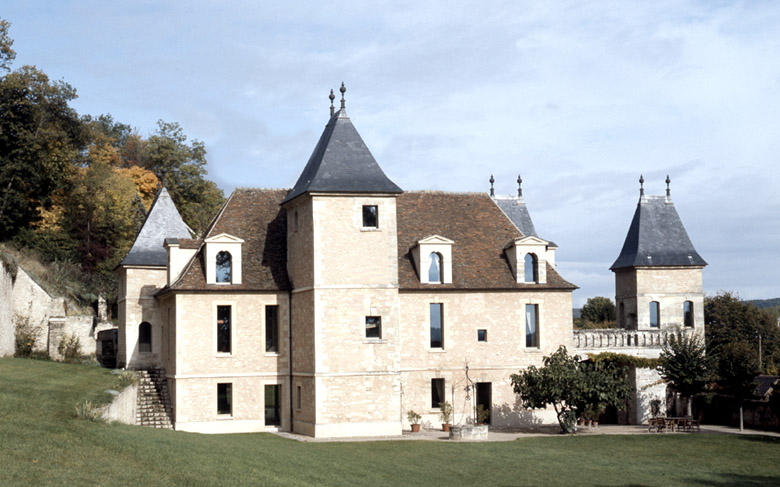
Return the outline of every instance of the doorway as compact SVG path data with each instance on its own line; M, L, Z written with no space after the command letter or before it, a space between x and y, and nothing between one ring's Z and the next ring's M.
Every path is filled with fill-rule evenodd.
M265 426L279 426L281 423L281 416L280 412L281 408L280 400L281 394L281 385L276 384L274 385L265 385Z
M487 424L491 424L492 389L492 383L488 382L480 382L476 384L476 398L478 415L485 414L487 415L481 419L483 421L479 421L479 417L477 418L480 423ZM482 410L486 413L481 413Z

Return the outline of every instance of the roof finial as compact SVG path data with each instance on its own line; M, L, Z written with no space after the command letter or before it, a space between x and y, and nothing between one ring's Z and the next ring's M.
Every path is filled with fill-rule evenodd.
M495 180L492 173L489 181L491 186L490 187L490 196L493 197L495 196L494 189L494 184Z
M518 197L522 197L523 196L522 191L522 183L523 181L520 175L519 174L517 179L518 187Z
M669 199L670 197L670 183L671 181L669 176L668 173L665 181L667 186L666 191L666 198Z
M640 196L644 196L644 189L643 185L644 183L644 179L642 174L640 174L640 180L639 178L640 186Z
M329 97L330 101L330 112L331 118L334 114L334 103L335 97L333 89L332 90L331 88Z
M346 89L344 83L343 81L339 90L341 93L341 109L342 111L345 110L345 100L344 95L346 91Z

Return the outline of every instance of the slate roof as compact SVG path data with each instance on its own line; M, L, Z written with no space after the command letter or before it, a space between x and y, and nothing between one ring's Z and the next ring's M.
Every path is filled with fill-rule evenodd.
M397 220L399 263L399 285L402 290L421 289L523 289L528 290L551 289L562 289L573 290L577 287L563 279L551 265L547 264L547 284L517 284L503 249L512 240L523 236L519 229L514 225L486 193L406 192L397 197ZM421 284L412 256L411 250L419 240L430 235L438 235L454 241L452 248L452 284Z
M163 246L164 240L168 238L176 238L191 239L191 234L189 229L182 219L166 188L162 187L158 192L142 226L130 250L119 265L167 266L167 252Z
M495 196L494 201L523 234L525 236L538 236L529 212L523 198L514 196Z
M623 268L638 266L707 266L706 262L695 250L672 202L665 196L641 196L639 202L619 256L610 269L614 271Z
M309 160L294 187L284 199L282 204L308 192L363 193L378 193L391 194L402 193L401 189L386 176L376 161L346 114L345 110L341 109L332 116L325 128Z
M273 290L290 290L290 284L286 269L286 211L279 206L288 190L280 189L257 189L237 188L226 202L206 233L206 239L224 233L243 239L242 250L242 283L229 286L217 284L206 284L205 273L204 251L201 240L180 240L180 248L194 248L196 244L200 248L181 276L170 288L176 290L260 291Z

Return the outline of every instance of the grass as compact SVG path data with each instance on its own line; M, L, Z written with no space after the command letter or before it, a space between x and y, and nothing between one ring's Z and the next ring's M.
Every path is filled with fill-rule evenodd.
M444 441L393 441L342 443L301 443L268 434L201 435L79 420L73 417L75 404L85 400L99 403L109 398L103 391L116 386L117 378L105 370L88 366L9 358L0 360L0 485L183 485L335 485L402 485L406 486L461 485L519 486L524 485L710 485L780 485L780 439L771 437L698 434L615 436L584 436L527 438L505 443L452 443Z

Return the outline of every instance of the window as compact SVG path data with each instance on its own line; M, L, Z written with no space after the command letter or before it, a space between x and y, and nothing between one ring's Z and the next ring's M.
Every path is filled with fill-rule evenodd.
M222 251L217 254L216 259L216 283L231 283L231 272L232 268L231 255L228 251Z
M265 307L266 344L265 347L266 352L273 353L279 353L279 340L278 305L270 305Z
M363 219L363 228L378 228L378 207L375 205L365 205L362 207Z
M295 211L294 214L294 231L297 232L299 227L299 220L298 211Z
M365 321L365 337L368 338L381 339L381 317L377 316L366 316Z
M443 348L443 304L439 303L430 303L430 348Z
M441 254L435 252L431 252L429 258L430 256L430 265L428 271L428 283L442 283L442 273L441 268L442 258Z
M528 283L538 282L537 262L538 263L536 255L531 253L527 253L524 258L524 281Z
M217 306L217 349L218 353L231 353L231 306Z
M442 378L435 378L431 380L431 408L439 408L441 403L445 401L445 380Z
M538 314L538 305L534 304L526 304L526 348L539 348L539 337Z
M302 408L302 388L299 384L297 387L296 402L296 409L299 410Z
M146 322L142 322L139 326L139 331L138 346L139 352L144 353L148 353L152 351L152 332L150 323Z
M265 385L264 389L265 397L265 425L281 425L281 416L280 412L281 408L281 404L280 400L281 394L281 385L276 384L272 385Z
M217 413L220 415L232 415L232 383L217 383Z
M693 302L691 301L685 301L683 306L684 316L684 326L689 327L694 327Z
M477 333L478 342L487 342L487 330L485 329L479 329L478 328Z
M658 328L660 324L660 305L658 301L654 301L650 303L650 327Z
M619 321L618 326L622 328L627 328L626 324L625 307L623 302L620 302L619 307Z

